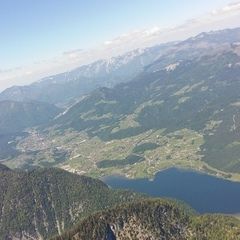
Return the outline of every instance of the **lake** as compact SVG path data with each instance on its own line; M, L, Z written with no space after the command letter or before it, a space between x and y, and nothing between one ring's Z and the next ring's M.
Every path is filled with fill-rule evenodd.
M158 197L165 197L179 199L187 203L200 213L220 213L233 214L240 213L240 183L233 182L193 171L183 170L174 168L158 172L153 180L143 179L129 179L118 176L109 176L104 178L103 181L111 187L114 188L121 188L128 189L148 194L149 196Z

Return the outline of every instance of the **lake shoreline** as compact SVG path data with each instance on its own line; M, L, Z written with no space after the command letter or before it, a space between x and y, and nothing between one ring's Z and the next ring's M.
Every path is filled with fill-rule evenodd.
M240 182L235 182L207 174L196 170L180 168L168 168L170 169L160 171L155 175L154 179L145 178L137 179L130 179L120 175L108 176L100 179L112 188L116 188L127 189L149 195L151 197L160 197L174 198L183 201L192 206L192 208L201 213L216 213L225 214L233 216L240 216Z

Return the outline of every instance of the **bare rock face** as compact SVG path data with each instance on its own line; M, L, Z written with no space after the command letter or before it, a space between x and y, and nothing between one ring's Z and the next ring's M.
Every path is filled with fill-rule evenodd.
M39 233L35 232L37 233L28 233L24 231L20 232L18 232L13 235L9 234L11 235L6 236L6 240L44 240L43 235L42 237Z

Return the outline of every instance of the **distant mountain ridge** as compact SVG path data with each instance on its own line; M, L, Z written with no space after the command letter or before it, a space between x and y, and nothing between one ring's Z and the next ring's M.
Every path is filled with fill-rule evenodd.
M20 132L26 128L46 123L52 119L58 114L60 113L60 109L53 105L47 103L33 102L26 102L6 101L0 101L0 134L13 133Z
M165 55L169 59L176 54L181 59L192 58L198 54L204 54L217 51L219 47L228 47L225 45L239 40L239 29L225 29L227 30L215 31L207 33L202 33L196 36L181 42L175 42L163 44L143 49L137 49L122 55L108 59L99 60L90 64L82 66L71 71L47 77L26 86L14 86L7 89L0 93L0 100L29 101L39 101L62 105L74 102L74 99L77 99L100 87L112 87L120 83L129 81L143 71L146 67L159 59L164 59Z
M117 57L97 61L91 64L82 66L71 71L47 77L26 86L14 86L7 89L0 93L0 100L31 101L37 101L46 102L54 104L66 104L79 98L100 87L112 87L119 83L129 81L143 70L145 66L151 63L159 57L167 48L174 43L169 44L164 44L150 48L142 49L138 49Z

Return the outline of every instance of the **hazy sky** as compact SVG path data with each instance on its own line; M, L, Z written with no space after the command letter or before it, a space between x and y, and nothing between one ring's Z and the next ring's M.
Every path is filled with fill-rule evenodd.
M99 58L118 54L136 47L145 46L170 40L182 39L190 33L194 34L202 30L220 27L235 27L238 23L236 19L240 19L240 3L227 0L139 0L27 0L0 0L0 91L14 84L25 84L48 74L64 71ZM185 30L177 31L173 35L173 28L183 25ZM191 25L191 31L187 28Z

